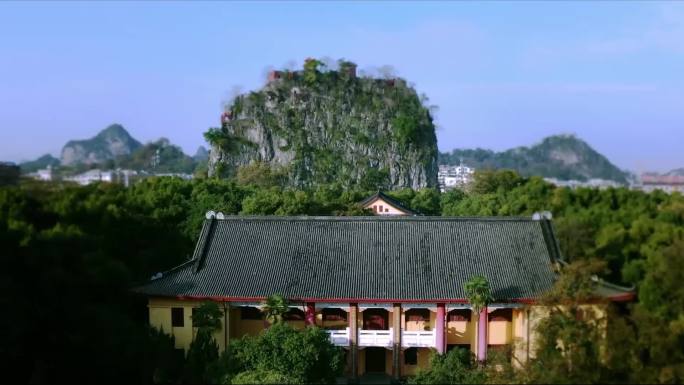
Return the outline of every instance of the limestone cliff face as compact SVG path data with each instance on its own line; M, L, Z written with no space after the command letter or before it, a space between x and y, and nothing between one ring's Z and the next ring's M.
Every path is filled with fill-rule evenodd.
M61 154L61 165L68 166L79 164L95 164L124 155L129 155L135 150L141 147L141 143L131 137L130 135L121 125L113 124L103 130L94 137L87 140L73 140L68 142L63 148Z
M356 78L352 63L342 62L339 71L320 71L308 61L304 71L272 73L268 84L261 90L238 96L224 115L222 127L211 130L204 135L211 144L209 163L209 175L233 175L239 167L258 161L282 168L287 172L288 185L305 187L323 183L338 183L344 186L360 185L371 188L414 188L433 187L437 185L437 148L434 127L429 110L423 106L416 92L401 79Z

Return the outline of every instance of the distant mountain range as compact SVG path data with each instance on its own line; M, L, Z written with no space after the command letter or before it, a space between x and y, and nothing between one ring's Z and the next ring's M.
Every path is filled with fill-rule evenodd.
M439 164L456 165L462 163L476 169L513 169L525 176L530 176L534 175L562 180L575 180L584 181L595 178L627 183L631 173L620 169L582 140L572 135L557 135L545 138L539 143L531 147L519 147L500 152L483 149L456 149L450 152L439 154Z
M519 147L500 152L484 149L459 149L439 153L439 165L457 165L461 163L477 169L512 169L526 176L535 175L562 180L578 180L583 181L596 178L625 183L634 176L626 170L621 170L584 141L572 135L556 135L545 138L541 142L530 147ZM193 156L186 155L180 148L164 138L145 144L133 138L125 128L118 124L111 124L91 139L83 140L72 140L66 143L62 150L60 160L47 153L35 160L19 164L23 173L29 173L50 166L54 168L61 167L76 172L89 168L98 167L107 169L118 168L152 171L163 173L192 173L200 167L205 167L210 153L201 145ZM646 173L650 175L677 176L684 176L684 168L679 168L664 174Z
M61 159L56 158L49 154L44 155L33 161L21 163L20 166L23 173L29 173L49 166L66 168L76 172L89 168L97 167L105 169L119 168L151 171L163 173L192 173L200 166L207 163L208 154L207 149L200 145L194 158L184 154L181 148L170 143L169 139L163 138L156 141L144 144L133 138L125 128L118 124L112 124L101 131L92 138L84 140L72 140L66 143L61 152Z

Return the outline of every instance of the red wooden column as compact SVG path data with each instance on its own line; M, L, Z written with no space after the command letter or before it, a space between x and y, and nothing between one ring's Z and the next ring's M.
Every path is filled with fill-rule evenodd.
M316 323L315 307L315 303L311 302L307 302L306 304L305 319L305 325L310 326L314 326Z
M480 312L479 316L478 325L478 344L477 355L478 361L482 362L486 362L487 350L488 312L487 307L484 307Z
M444 354L446 345L445 340L445 303L438 303L437 306L436 323L435 327L436 347L438 354Z

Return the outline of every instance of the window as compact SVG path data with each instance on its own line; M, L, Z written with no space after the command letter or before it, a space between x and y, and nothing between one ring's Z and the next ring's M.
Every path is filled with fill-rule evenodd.
M261 311L257 308L253 307L242 307L240 310L241 316L241 320L262 320L262 315Z
M453 310L448 313L448 322L469 321L471 318L471 310L469 309L455 309L457 310Z
M383 205L379 205L379 212L383 212Z
M342 309L336 308L326 308L322 310L323 317L323 321L347 321L347 312Z
M512 320L512 309L508 308L509 309L499 309L492 311L489 315L489 321L504 321L511 322Z
M374 212L378 212L378 210L377 205L373 205L373 210Z
M184 327L184 310L183 308L173 307L171 309L172 327Z
M417 365L417 348L413 347L409 348L404 351L404 364L407 365Z
M410 309L405 312L405 315L406 321L422 322L429 322L430 317L428 309Z
M389 209L387 208L386 207L384 211L386 212L389 212Z
M304 311L301 310L296 308L292 308L289 310L283 315L283 319L287 321L302 321L305 319L305 315Z

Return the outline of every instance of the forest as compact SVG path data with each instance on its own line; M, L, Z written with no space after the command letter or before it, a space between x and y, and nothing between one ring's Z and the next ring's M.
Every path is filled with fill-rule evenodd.
M285 188L276 174L257 168L240 171L235 178L184 180L168 177L146 179L128 188L106 183L82 186L24 181L17 186L0 187L0 285L2 306L0 356L5 381L25 383L88 382L110 383L197 382L197 377L160 375L162 367L176 367L167 338L147 326L146 300L130 293L132 286L185 261L191 255L196 237L208 209L236 215L370 215L357 204L375 191L330 184L308 189ZM595 273L611 282L636 288L638 301L614 309L609 335L610 348L603 360L598 358L599 345L590 317L555 318L545 328L546 335L569 342L565 353L560 355L553 341L539 348L538 358L519 371L499 364L497 371L475 369L469 359L452 354L432 360L432 369L411 380L417 383L462 382L579 383L679 383L684 381L684 245L684 198L681 194L645 193L622 188L601 190L557 188L536 177L525 178L512 171L479 171L469 191L453 190L443 193L433 189L408 189L386 192L424 215L467 216L529 216L544 209L552 212L564 259L570 262L567 278L559 280L558 293L549 293L570 300L581 298L582 278Z

